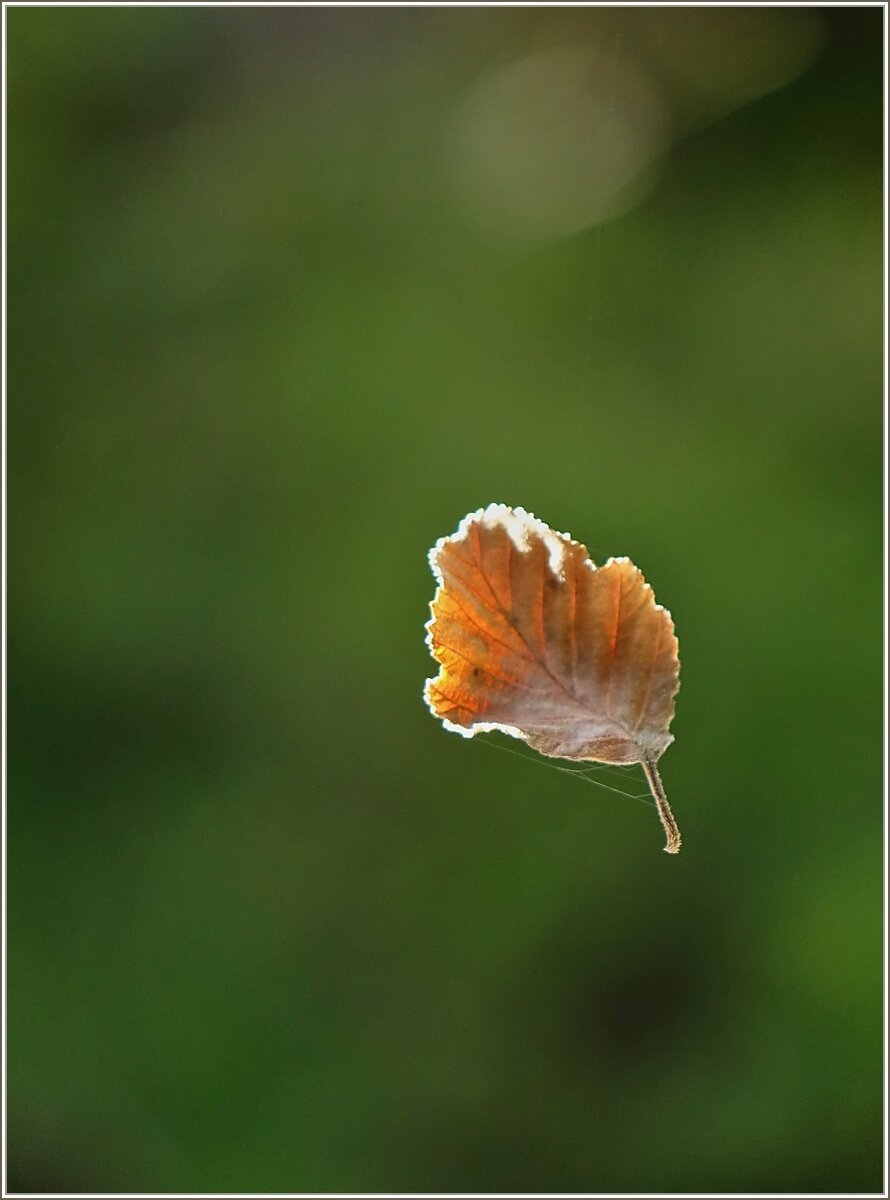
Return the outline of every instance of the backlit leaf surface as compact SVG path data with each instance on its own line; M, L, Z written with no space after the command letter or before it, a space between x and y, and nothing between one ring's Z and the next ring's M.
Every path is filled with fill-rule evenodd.
M431 609L427 641L441 670L424 688L429 709L450 729L466 736L495 729L523 739L543 755L616 764L642 763L658 803L663 794L655 763L673 739L669 732L679 674L678 647L671 616L655 599L641 572L626 558L609 559L601 568L593 565L584 546L550 528L522 509L493 504L465 518L454 535L438 540L429 557L439 585Z

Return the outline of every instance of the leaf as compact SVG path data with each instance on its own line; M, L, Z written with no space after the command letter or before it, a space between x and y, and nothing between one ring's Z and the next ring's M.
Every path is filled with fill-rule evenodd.
M609 559L603 567L593 565L584 546L551 529L522 509L493 504L464 518L455 534L439 540L428 556L438 584L426 640L441 670L426 683L424 694L430 709L448 729L467 736L496 729L523 740L546 756L624 765L642 763L668 836L667 852L679 851L680 840L655 763L673 739L669 732L679 674L677 642L670 613L657 603L641 572L626 558Z

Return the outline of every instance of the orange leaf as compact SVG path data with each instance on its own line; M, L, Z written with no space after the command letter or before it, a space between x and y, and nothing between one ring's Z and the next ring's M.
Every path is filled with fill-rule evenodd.
M584 546L551 529L522 509L493 504L464 518L455 534L439 540L428 556L439 586L431 606L427 642L440 667L437 677L426 682L424 696L431 710L448 729L466 736L495 729L521 739L546 756L616 764L642 763L666 831L668 853L678 852L680 840L655 763L673 739L669 732L678 685L679 659L671 615L656 602L640 571L626 558L611 559L597 569Z

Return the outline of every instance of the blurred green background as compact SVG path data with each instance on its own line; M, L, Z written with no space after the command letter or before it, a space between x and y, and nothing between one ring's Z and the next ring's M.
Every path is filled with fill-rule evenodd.
M877 1191L881 1188L882 842L882 10L883 9L8 9L9 473L9 1188L26 1191ZM422 705L430 545L491 499L524 506L587 544L595 560L630 554L676 618L683 667L673 746L660 764L685 843L671 860L652 809L445 732ZM617 783L641 791L637 768Z

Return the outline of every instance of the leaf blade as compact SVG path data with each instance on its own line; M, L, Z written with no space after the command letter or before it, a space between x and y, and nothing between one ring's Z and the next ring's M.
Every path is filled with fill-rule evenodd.
M441 539L429 554L439 585L432 604L427 641L441 671L425 687L425 697L433 714L467 736L492 728L504 729L547 756L622 764L657 760L673 739L668 731L679 681L677 642L670 614L657 603L641 572L627 559L611 559L601 568L594 567L584 546L552 530L522 509L493 504L466 517L453 536Z

